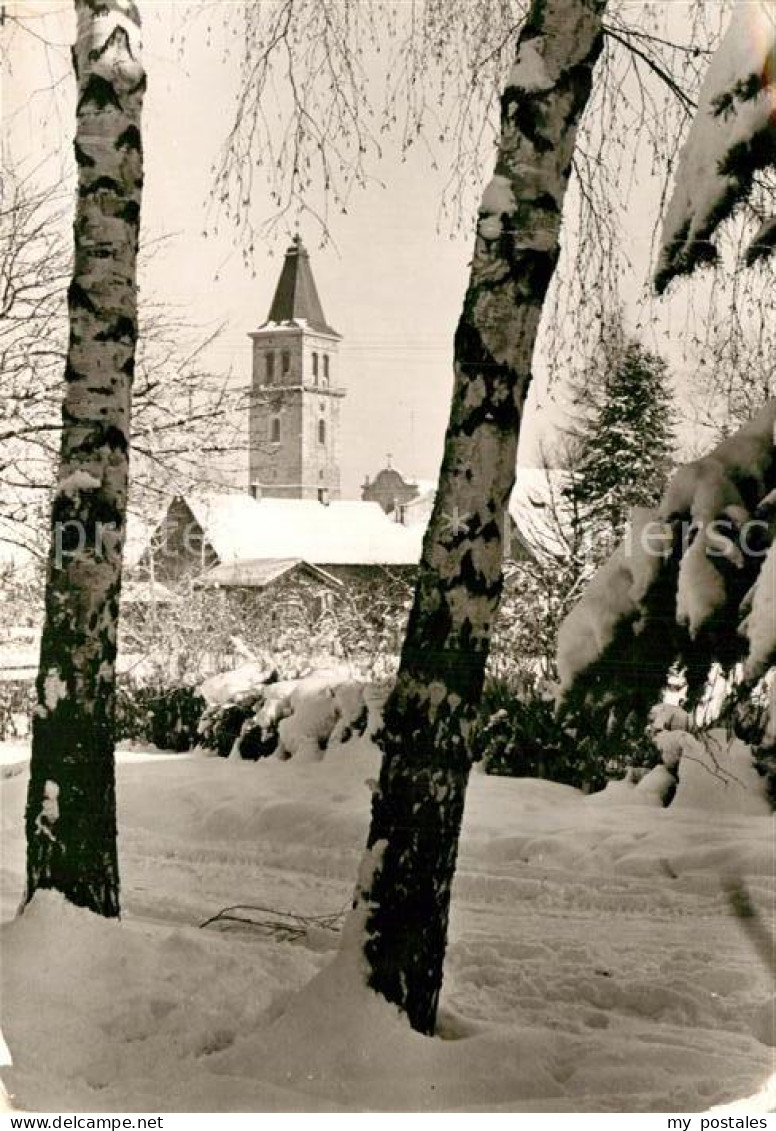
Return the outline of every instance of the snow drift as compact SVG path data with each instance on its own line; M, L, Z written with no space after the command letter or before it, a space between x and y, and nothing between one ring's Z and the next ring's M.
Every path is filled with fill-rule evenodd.
M323 1110L696 1111L758 1093L748 1110L761 1110L773 1057L766 1018L771 988L737 922L729 916L719 879L728 872L744 877L756 904L768 907L773 896L773 818L716 806L711 814L703 798L680 810L638 800L631 789L603 804L566 785L474 774L467 799L438 1036L431 1040L412 1033L395 1011L366 990L348 959L332 962L338 937L312 927L293 943L271 930L237 924L197 926L228 902L315 915L348 907L363 848L379 754L367 736L331 744L323 762L269 759L254 764L189 755L121 754L118 769L119 819L125 915L121 924L106 922L42 892L24 915L1 928L3 1028L14 1063L2 1076L18 1107L48 1111L314 1111ZM3 781L1 904L6 921L14 915L23 881L23 813L27 774L23 771Z

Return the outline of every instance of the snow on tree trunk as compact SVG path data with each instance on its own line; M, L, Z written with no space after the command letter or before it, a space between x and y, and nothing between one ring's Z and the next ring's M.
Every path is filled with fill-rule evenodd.
M501 102L501 131L495 173L482 198L469 285L454 342L454 391L435 506L425 538L418 581L395 689L386 707L381 742L384 755L367 847L375 864L355 899L364 913L364 947L369 985L407 1013L414 1029L433 1032L442 978L450 896L470 763L469 735L473 711L481 693L491 636L501 592L505 517L514 480L518 437L542 306L558 259L560 223L579 120L589 98L594 64L601 50L604 0L534 0L518 41L516 59Z
M60 460L53 502L51 540L27 809L27 902L39 888L56 888L72 902L109 917L119 913L113 730L115 658L127 496L131 395L137 334L136 268L142 177L141 110L146 80L140 57L140 15L133 0L76 0L77 40L72 54L77 82L75 155L78 169L74 269L68 295L70 329L63 404Z
M736 5L728 31L713 58L702 87L699 104L678 165L674 190L665 216L655 286L660 294L677 275L690 273L698 264L716 262L717 253L710 239L718 227L749 194L755 172L776 163L776 10L772 0L754 0ZM750 263L771 252L776 221L772 218L759 229L747 257Z

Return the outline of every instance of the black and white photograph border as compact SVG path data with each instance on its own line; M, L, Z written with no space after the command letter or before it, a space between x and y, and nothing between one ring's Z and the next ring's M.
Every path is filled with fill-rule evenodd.
M773 0L4 0L0 9L0 1117L11 1127L176 1127L205 1113L522 1113L536 1117L651 1116L661 1128L765 1127L776 1108L774 893L776 886L776 312L776 9Z

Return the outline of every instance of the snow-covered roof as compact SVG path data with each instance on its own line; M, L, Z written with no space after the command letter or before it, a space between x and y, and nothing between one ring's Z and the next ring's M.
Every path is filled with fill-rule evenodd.
M223 563L214 567L203 576L200 583L209 586L228 586L248 588L263 588L298 569L337 589L343 584L339 579L317 566L299 559L249 559Z
M240 492L185 496L185 501L222 564L253 559L298 559L317 565L416 564L420 558L422 530L403 526L385 515L378 503L358 501L335 501L326 505L314 500L256 498Z

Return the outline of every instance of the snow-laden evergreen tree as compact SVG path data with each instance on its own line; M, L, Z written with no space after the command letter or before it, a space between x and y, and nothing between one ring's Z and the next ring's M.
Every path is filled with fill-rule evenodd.
M599 562L624 534L632 507L655 505L661 496L673 463L674 419L669 373L665 361L626 330L618 316L606 330L594 366L594 375L580 391L576 402L583 408L582 423L574 432L574 473L564 493L569 504L569 521L579 525L579 537L586 543L589 559Z

